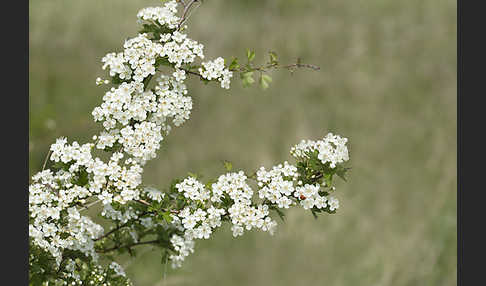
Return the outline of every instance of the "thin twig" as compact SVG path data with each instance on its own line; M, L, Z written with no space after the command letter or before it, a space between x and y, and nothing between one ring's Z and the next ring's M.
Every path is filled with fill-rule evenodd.
M133 221L127 221L127 222L111 230L105 234L93 240L96 241L97 241L102 239L117 231L126 226ZM149 213L150 212L142 212L135 220L141 219L140 218Z
M134 201L142 204L143 204L147 206L151 206L150 203L146 202L145 200L139 199Z
M147 206L151 206L151 204L144 200L140 199L136 200L134 200L134 201L142 204ZM177 210L169 210L163 209L161 210L165 212L169 211L169 212L174 214L178 214L180 212Z
M129 221L113 229L101 236L93 240L96 241L100 240L108 236L126 226L132 222L133 221ZM134 201L147 206L152 206L147 201L140 199L138 200L134 200ZM134 220L136 220L145 215L154 212L146 211L142 213ZM170 213L177 214L180 212L176 210L170 210ZM164 211L164 212L169 210L161 210Z
M286 66L282 66L282 68L290 69L293 68L307 68L315 70L320 70L320 67L314 65L308 64L297 63L295 64L288 65Z
M281 66L280 66L276 64L269 64L265 66L255 67L253 67L253 70L264 72L267 70L272 69L276 69L281 68L285 69L292 70L296 68L308 68L314 70L320 70L320 67L310 64L304 64L299 62L297 63ZM200 74L191 70L183 68L178 69L182 70L188 74L194 75L200 78L200 79L204 79L204 77ZM245 68L241 68L239 69L230 69L230 71L235 72L244 72L249 71Z
M186 4L182 1L180 2L183 4L184 8L183 14L178 25L177 31L178 30L179 30L184 22L187 20L190 15L188 17L188 13L193 5L194 4L197 2L199 2L202 0L191 0L190 2Z
M48 160L49 158L49 156L51 152L51 150L49 150L47 155L45 159L43 165L42 170L43 172L45 168Z
M179 68L179 69L184 71L188 74L194 75L200 77L202 79L204 79L204 77L200 74L196 72L183 68Z
M93 202L91 202L91 203L84 206L80 209L78 210L81 211L85 210L94 205L100 202L101 202L101 200L97 200Z
M148 244L152 244L157 243L162 241L160 240L150 240L152 241L147 241L134 243L123 245L115 246L111 248L99 250L98 253L105 253L109 252L122 248L130 248L135 246Z
M282 68L291 70L297 68L307 68L315 70L320 70L320 67L316 66L317 65L306 64L300 63L299 59L297 63L281 66L275 63L272 63L265 66L255 67L251 69L263 72L270 69L275 69ZM243 72L247 71L247 69L243 68L239 68L241 69L233 69L229 71Z
M117 231L122 228L126 226L130 223L130 222L131 221L127 222L111 230L105 234L93 240L96 241L100 240L102 239Z

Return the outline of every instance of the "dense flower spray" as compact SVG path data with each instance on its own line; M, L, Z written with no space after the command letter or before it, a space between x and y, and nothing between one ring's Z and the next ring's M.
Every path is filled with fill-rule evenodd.
M274 234L277 223L270 212L283 216L282 210L298 205L316 215L321 212L334 213L339 207L339 201L334 197L333 174L343 177L347 169L343 165L348 159L347 139L330 133L318 141L305 140L290 149L296 165L284 162L269 169L262 167L252 174L233 170L230 164L226 165L228 172L211 181L203 182L195 175L176 180L164 191L142 185L143 168L147 161L155 158L161 143L174 127L180 126L189 118L193 103L184 82L188 75L194 75L206 82L217 81L222 88L228 89L234 73L239 73L244 84L250 82L255 70L264 71L276 67L292 68L306 66L302 64L279 66L275 53L271 53L270 62L261 68L250 65L255 53L248 51L248 64L240 66L235 58L228 66L222 57L196 64L205 58L203 45L191 39L183 32L186 13L195 1L185 3L182 17L177 16L177 1L168 1L161 7L151 7L140 10L136 17L143 28L139 35L125 41L122 52L109 53L102 58L103 68L109 72L110 79L96 78L96 85L113 85L104 95L100 106L95 107L92 113L95 121L102 123L102 131L93 137L93 141L82 145L75 141L70 143L66 138L59 138L51 145L48 157L51 167L33 176L29 191L30 279L35 286L50 281L57 285L132 285L122 267L115 262L105 263L99 257L110 258L106 254L128 252L134 255L134 246L151 245L159 247L164 257L175 267L179 267L187 256L193 252L196 239L209 239L214 231L225 222L231 224L232 235L237 237L254 228ZM108 232L83 212L95 204L102 205L101 217L112 224ZM264 88L269 84L269 76L264 74L260 80ZM108 153L110 158L105 160L95 156L96 152Z

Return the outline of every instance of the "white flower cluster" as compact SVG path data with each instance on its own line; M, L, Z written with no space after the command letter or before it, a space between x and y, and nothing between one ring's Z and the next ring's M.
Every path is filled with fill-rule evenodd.
M157 111L153 115L153 122L163 122L167 118L172 118L172 123L176 126L182 125L189 117L192 107L192 100L190 96L185 96L187 93L186 85L174 79L174 78L161 75L158 79L158 84L155 88L155 93L159 98Z
M33 177L33 183L29 187L29 215L30 219L29 230L29 236L35 244L51 254L59 265L62 259L62 253L64 249L78 250L82 252L87 256L91 256L96 261L98 257L94 249L94 245L93 240L103 234L103 228L85 216L81 216L78 210L74 207L67 208L71 203L81 201L89 195L89 191L82 187L66 183L64 170L54 174L49 169L38 174ZM61 212L66 212L67 216L61 217Z
M187 92L186 86L170 77L162 76L158 80L158 84L155 88L155 92L149 91L143 91L140 84L133 82L129 84L123 83L117 88L113 88L105 94L102 105L94 109L93 114L95 121L102 121L106 131L102 131L97 138L97 148L102 149L113 147L116 142L120 143L124 151L134 157L136 161L143 165L147 161L156 157L156 152L160 147L160 143L163 139L162 133L167 134L170 130L167 120L172 118L172 123L177 127L188 119L192 106L192 101L190 97L186 96ZM132 126L129 122L136 122ZM116 128L118 125L122 129Z
M127 79L127 80L131 78L131 72L130 68L126 63L123 53L109 53L104 57L101 59L104 64L102 67L104 71L108 66L110 70L109 73L111 77L117 76L121 79L123 80Z
M194 252L194 241L192 238L177 236L179 235L173 235L170 240L170 241L174 248L177 253L177 255L173 254L169 256L170 261L171 259L172 267L174 268L181 267L183 262L188 255Z
M67 258L65 261L65 268L68 272L60 273L65 280L60 284L55 285L104 285L102 286L114 285L111 283L106 281L108 276L116 277L119 276L125 278L124 281L117 281L116 285L132 285L130 280L127 278L125 273L123 269L118 263L114 262L110 263L107 267L103 267L100 265L96 265L91 269L87 276L82 278L76 271L79 267L73 259Z
M187 178L175 186L178 193L183 194L185 207L170 212L171 222L144 217L127 203L136 200L142 200L163 204L173 197L153 188L141 188L143 167L148 160L155 158L161 142L174 126L179 126L189 119L192 108L192 100L184 83L187 72L194 73L183 66L193 63L197 57L204 59L203 46L179 31L180 18L176 14L177 1L171 0L162 7L151 7L143 9L137 15L139 22L161 26L165 31L151 40L150 32L140 34L124 42L123 52L107 54L102 60L102 69L107 69L114 82L120 82L104 94L102 104L94 109L92 113L95 121L102 122L103 130L93 138L94 142L81 145L75 142L69 145L66 138L60 138L51 146L49 159L56 164L55 172L48 170L40 172L32 177L33 182L29 187L29 235L32 242L52 255L59 266L65 249L80 251L96 263L98 257L93 243L103 236L104 229L89 218L80 214L81 210L94 200L103 204L102 216L114 222L124 224L132 220L148 229L160 226L171 233L170 241L176 253L169 256L174 267L180 266L185 257L194 251L194 239L208 239L215 229L221 226L223 220L231 220L233 236L242 235L245 230L260 229L273 234L277 224L269 215L269 209L284 208L300 204L304 209L327 208L332 211L339 208L339 200L321 195L319 185L302 184L295 166L285 162L267 171L262 167L256 174L260 203L254 202L254 191L247 182L248 178L243 171L223 174L210 186L206 186L193 177ZM318 152L318 158L324 164L329 163L332 169L338 164L348 160L347 139L330 133L321 141L303 141L292 148L291 153L297 159L307 159L307 152ZM198 70L201 77L208 80L218 80L223 88L228 89L233 75L225 66L223 57L211 61L203 62ZM107 162L92 155L93 147L112 153ZM65 268L69 272L66 277L78 281L72 260L67 260ZM108 266L117 276L126 277L122 267L114 262ZM98 265L93 270L93 279L102 280L106 272ZM172 69L169 75L156 75L160 65L165 65ZM139 238L135 225L129 225L129 233L136 243ZM158 82L153 88L149 88L149 83L153 76ZM108 84L107 80L96 78L97 85Z
M252 199L254 192L250 186L246 182L247 178L242 171L235 173L231 173L225 174L219 177L217 182L212 185L213 192L212 201L219 202L224 194L228 195L234 203L229 207L228 212L233 225L232 230L235 237L243 234L243 229L250 230L253 228L258 228L273 233L276 224L268 215L268 206L262 205L254 206L252 203Z
M91 150L93 146L92 142L80 146L75 140L71 145L67 145L67 138L58 138L55 143L51 145L50 149L51 153L52 151L50 159L55 162L72 163L69 168L69 172L73 173L74 172L79 171L79 167L83 166L87 167L92 162Z
M160 35L160 40L151 40L145 32L125 41L123 52L107 54L102 60L104 69L108 68L111 76L116 77L124 81L117 87L113 87L104 95L102 104L94 109L92 113L95 121L102 121L105 130L100 133L96 146L100 149L113 148L117 143L121 144L121 150L134 157L135 161L143 165L149 160L156 157L156 153L164 136L168 134L171 128L167 121L171 119L174 126L179 126L188 120L192 107L192 99L187 95L187 89L183 82L186 78L186 72L180 67L184 64L192 64L197 57L204 59L203 45L191 39L176 29L180 19L176 16L178 4L174 1L169 1L162 7L151 7L143 9L138 13L138 17L141 22L156 23L168 28L170 32ZM223 87L228 88L232 74L224 66L224 61L221 57L212 62L202 63L206 70L201 76L211 79L218 79ZM170 76L162 75L158 78L159 84L153 89L147 89L145 79L155 75L159 64L165 61L169 63L176 69ZM96 81L99 85L104 81L100 79Z
M221 202L221 199L225 193L236 203L249 204L251 203L251 199L253 195L253 191L246 182L247 178L243 171L236 173L229 173L221 175L218 179L216 183L212 184L212 191L213 193L211 199L214 202Z
M329 133L321 140L316 141L310 140L303 140L298 144L291 148L291 155L298 159L304 159L308 157L306 153L311 152L318 151L318 157L320 161L324 164L329 163L330 168L335 168L337 164L342 163L349 160L348 150L346 145L347 139L331 133Z
M170 29L175 29L180 21L179 17L175 15L177 12L177 5L176 1L169 1L162 7L149 7L142 9L138 12L137 17L140 21L153 21L157 23L162 26L166 26Z
M203 68L199 68L199 72L203 78L210 80L215 79L219 80L222 88L229 89L230 87L230 79L232 78L233 74L229 69L225 68L224 59L219 57L213 61L203 62L202 64Z
M140 166L131 160L126 160L123 166L120 165L120 159L124 157L122 153L114 153L111 157L109 163L105 163L98 158L92 158L91 151L93 144L89 143L80 146L76 141L68 146L66 138L60 138L51 147L51 160L55 162L61 162L65 164L69 164L69 172L68 177L73 176L75 172L80 171L80 167L84 167L86 172L92 177L89 184L89 189L86 189L82 186L72 186L84 197L88 197L92 195L99 195L105 204L110 203L114 200L122 204L139 197L139 192L137 188L141 181L141 174L143 170ZM66 206L73 202L76 197L67 192L66 196L69 200L61 202L61 206ZM66 187L71 187L73 183L67 182ZM66 191L60 189L60 194ZM66 176L65 172L60 174Z
M271 171L266 171L264 167L261 167L257 172L257 178L258 184L261 188L259 191L259 197L262 199L267 199L272 203L277 204L279 208L288 208L294 203L290 198L294 190L294 183L298 177L297 168L285 161L283 166L280 164L273 167Z
M185 71L176 69L172 77L161 75L158 79L158 83L153 92L150 90L144 91L145 87L142 82L147 76L155 74L155 58L168 56L168 61L178 66L184 63L192 63L196 56L204 57L201 45L178 32L174 32L172 36L175 40L164 45L152 42L143 34L126 42L124 52L119 56L108 56L104 58L105 66L109 66L111 75L118 74L116 67L127 66L134 70L134 81L121 83L117 88L113 88L104 95L102 105L93 110L94 121L102 121L106 130L99 134L97 148L112 147L118 141L123 145L124 151L133 156L142 164L156 156L156 152L160 147L160 143L163 139L161 132L168 133L171 127L165 121L172 118L173 125L179 126L188 119L192 108L192 99L187 95L187 90L183 81L185 77ZM107 58L123 61L122 63L115 63ZM128 73L124 78L128 79L132 76ZM177 43L183 39L183 43Z
M123 223L121 224L128 222L129 220L137 218L138 216L137 212L131 207L127 208L124 212L115 210L112 206L111 204L106 204L104 205L103 206L103 210L101 211L101 215L106 218Z
M221 226L222 215L228 214L233 225L232 230L235 237L243 234L244 229L249 230L256 228L273 233L277 223L269 217L269 210L267 205L261 204L256 206L252 203L252 199L254 192L246 182L247 178L242 171L235 173L228 173L219 177L216 183L212 184L210 192L204 185L192 177L187 178L176 186L177 191L184 194L187 199L209 207L195 207L195 205L186 206L176 217L176 221L180 221L183 230L185 234L184 239L176 235L175 241L181 245L195 239L208 239L215 228ZM173 256L173 266L177 267L190 252L186 251ZM221 204L224 196L231 199L232 205L227 209L214 207Z
M184 208L178 215L186 232L187 238L208 239L211 234L213 229L221 225L221 216L227 212L223 209L219 209L212 206L205 210L198 208L194 210L193 208L189 207Z
M124 65L128 64L130 68L133 72L133 80L136 82L142 82L146 77L150 75L154 75L156 71L155 65L156 59L162 50L162 46L160 44L152 42L148 37L148 35L144 33L132 38L125 41L123 55L125 61Z
M81 145L74 141L70 146L65 138L60 138L51 147L50 160L63 166L56 174L48 170L33 176L33 184L29 187L30 234L33 242L52 254L60 262L63 249L77 249L95 258L92 241L103 234L103 228L84 216L79 215L75 205L84 204L92 197L97 198L104 204L103 216L114 221L125 222L136 217L136 213L129 208L124 212L113 210L112 202L124 204L130 201L139 199L142 167L149 160L155 158L164 134L168 134L171 128L170 123L178 127L188 119L192 108L192 99L188 96L185 84L186 74L181 65L193 63L196 58L204 59L203 46L177 30L180 19L177 15L177 1L169 1L162 7L151 7L143 9L137 15L140 22L151 23L167 28L170 32L160 35L160 40L151 40L145 32L125 41L122 52L108 54L102 58L103 69L108 69L110 76L118 79L122 82L105 93L102 104L94 109L92 113L95 120L103 123L104 130L97 136L92 137L95 142ZM162 75L157 78L158 84L152 89L148 89L146 79L155 75L159 64L165 60L176 70L170 76ZM107 163L98 158L93 158L91 151L95 145L97 149L114 151L113 155ZM164 196L161 192L147 188L144 193L151 200L160 202ZM209 225L216 226L220 224L215 214L208 213L206 220ZM196 233L195 237L207 237L207 228L202 225L202 235ZM96 78L97 85L108 84L108 80ZM61 223L65 209L69 210L68 219ZM207 193L202 192L198 199L206 200ZM154 224L145 218L142 222L147 226ZM229 86L229 77L225 74L224 84ZM189 195L189 199L197 199L196 193ZM130 156L122 161L125 153ZM60 239L60 234L67 238Z
M114 153L108 163L104 163L98 158L92 158L91 151L94 145L90 143L80 145L74 141L70 146L65 138L60 138L51 147L51 160L63 164L67 170L61 169L54 174L50 169L40 172L32 177L34 183L29 186L29 207L31 222L29 226L29 234L35 244L48 251L60 262L63 249L78 250L96 260L97 256L94 250L94 244L93 240L102 235L104 230L100 225L94 223L87 216L81 216L75 205L80 204L85 204L88 198L96 196L106 204L116 201L123 204L139 197L139 192L137 188L141 182L141 167L136 164L125 161L125 165L119 165L119 160L124 156L120 153ZM65 217L60 216L64 212L68 213ZM111 216L117 214L112 211ZM80 182L84 177L85 182ZM123 220L118 215L117 219Z
M187 37L187 35L176 31L171 34L164 34L160 41L163 45L159 56L163 58L167 57L168 62L172 63L176 69L180 68L184 64L192 64L197 57L204 60L203 45Z
M277 223L269 217L269 213L268 206L264 204L261 204L256 207L248 204L240 203L235 203L229 208L228 212L230 216L233 226L232 225L233 236L236 237L242 235L244 229L249 230L256 228L261 230L266 231L273 235Z
M176 184L176 187L179 192L183 193L184 197L194 201L204 201L210 198L210 192L204 186L204 185L192 177L189 177L180 183Z
M165 195L164 193L154 188L150 187L146 187L144 190L149 198L154 201L160 202L164 199Z
M304 186L296 187L295 191L294 196L300 200L301 206L305 209L311 209L314 207L321 209L327 207L327 197L319 195L320 185L316 184L315 185L305 184Z

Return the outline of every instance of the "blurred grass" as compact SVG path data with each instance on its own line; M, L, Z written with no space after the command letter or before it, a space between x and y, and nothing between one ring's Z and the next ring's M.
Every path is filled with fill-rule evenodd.
M171 178L193 171L212 177L224 171L220 161L226 159L234 162L235 167L250 170L263 165L268 167L289 158L288 149L303 138L317 139L331 131L349 138L352 169L349 182L339 184L338 195L342 205L337 215L320 217L317 221L301 210L291 211L274 236L253 232L234 240L227 229L217 232L212 240L198 241L196 251L180 270L167 269L167 276L156 251L148 250L126 268L137 285L444 285L456 285L456 1L411 0L407 1L359 0L351 2L335 0L239 1L210 0L205 2L191 17L189 25L191 37L205 44L207 58L243 56L247 47L254 48L260 61L267 50L275 50L283 61L293 62L298 55L305 62L321 66L321 71L275 72L272 87L264 92L256 88L245 89L235 80L229 92L214 85L203 86L195 79L188 83L195 102L191 120L165 139L158 158L147 165L144 181L162 187L166 186ZM95 77L104 75L99 59L108 52L120 49L124 39L136 33L136 13L142 6L157 5L158 1L100 1L30 0L30 130L30 174L40 170L49 145L59 136L66 136L71 140L86 141L100 129L89 114L101 101L103 90L94 86Z

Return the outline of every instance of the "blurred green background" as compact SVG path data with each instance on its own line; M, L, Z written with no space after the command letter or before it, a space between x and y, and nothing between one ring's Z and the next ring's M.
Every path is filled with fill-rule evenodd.
M314 220L311 214L300 209L292 210L273 236L253 231L233 240L228 228L217 232L211 240L197 242L195 255L189 256L180 270L163 269L158 252L145 249L135 261L120 260L136 285L395 285L456 285L456 261L456 0L414 0L402 1L368 0L345 1L337 0L251 0L241 1L207 0L189 19L189 35L204 44L207 58L244 56L247 47L255 49L259 61L268 50L275 50L283 62L294 62L297 57L321 67L321 71L273 72L273 85L265 92L256 87L244 89L239 81L234 81L229 91L194 80L187 82L195 103L191 119L165 139L158 158L147 165L143 181L165 188L172 178L186 175L189 170L213 177L223 172L221 160L231 160L238 169L251 170L262 165L267 167L290 158L288 149L302 139L320 139L329 131L348 137L352 169L347 184L339 180L337 197L342 201L338 214ZM100 60L109 51L119 51L125 38L134 36L137 30L136 12L145 6L158 5L159 1L83 0L30 0L30 50L29 54L30 122L29 166L31 174L40 170L49 145L61 136L84 142L101 129L92 121L91 110L101 102L104 89L95 86L95 77L104 75Z

